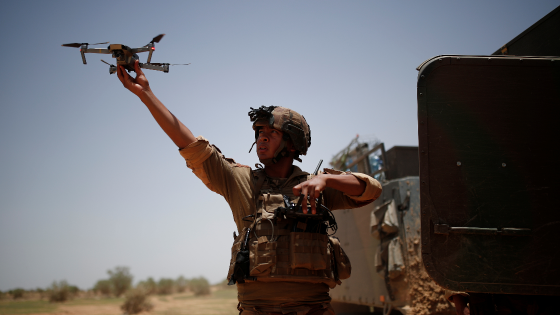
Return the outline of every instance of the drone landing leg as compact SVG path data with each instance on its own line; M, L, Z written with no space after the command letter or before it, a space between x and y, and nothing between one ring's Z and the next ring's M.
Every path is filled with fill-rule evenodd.
M82 46L80 50L83 63L83 64L87 64L85 56L85 52L87 49L87 45L83 45L85 46Z

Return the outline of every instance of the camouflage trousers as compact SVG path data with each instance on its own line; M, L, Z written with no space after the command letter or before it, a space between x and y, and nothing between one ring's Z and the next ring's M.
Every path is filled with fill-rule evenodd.
M275 308L263 308L259 307L249 308L244 308L238 305L239 314L242 315L336 315L333 309L329 303L324 303L322 304L308 305L304 305L286 310L282 310Z

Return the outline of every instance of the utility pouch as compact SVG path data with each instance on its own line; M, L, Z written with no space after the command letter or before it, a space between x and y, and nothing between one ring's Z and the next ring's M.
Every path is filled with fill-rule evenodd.
M330 269L327 264L330 264L330 253L328 250L328 236L324 234L301 232L290 232L290 246L289 250L290 262L290 266L292 269L301 268L312 270L321 270Z
M276 264L277 260L276 253L277 246L277 242L268 240L267 236L260 236L257 240L252 242L250 246L250 259L251 265L250 276L255 277L260 276L264 276L268 275Z
M336 237L332 236L329 236L329 241L331 245L335 263L335 274L338 279L346 279L350 277L351 273L351 265L350 261L348 257L345 253L340 244L340 240Z

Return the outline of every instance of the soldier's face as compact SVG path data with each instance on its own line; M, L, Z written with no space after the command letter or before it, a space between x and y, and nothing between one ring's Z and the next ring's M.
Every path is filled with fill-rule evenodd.
M259 128L257 142L257 154L260 159L269 159L273 158L276 151L281 144L283 136L283 132L272 128L268 126L264 126Z

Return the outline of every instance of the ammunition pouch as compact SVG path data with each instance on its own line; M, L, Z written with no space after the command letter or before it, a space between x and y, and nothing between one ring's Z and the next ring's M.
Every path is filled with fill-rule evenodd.
M328 247L328 239L327 235L317 233L293 232L290 235L290 266L292 269L303 268L309 270L325 270L330 269L331 260L330 257L331 254Z
M250 276L255 277L267 276L271 273L272 269L277 263L277 250L278 242L274 241L269 241L266 236L260 236L257 240L252 242L250 246Z
M274 229L275 238L271 238L271 225L264 222L256 226L255 233L258 236L251 239L250 252L250 277L256 277L256 281L270 282L281 281L324 283L333 289L336 284L331 262L332 256L327 234L303 232L294 232L289 229L277 227L282 224L277 224Z
M341 247L337 238L328 236L325 229L318 229L324 223L309 219L299 221L292 219L279 218L274 220L258 220L253 229L245 229L234 242L232 249L232 255L228 277L230 285L247 281L261 281L265 282L286 281L316 283L324 283L333 289L341 280L349 277L351 268L349 260ZM243 239L247 230L251 231L248 240L247 249L243 251ZM313 230L318 232L309 232Z

